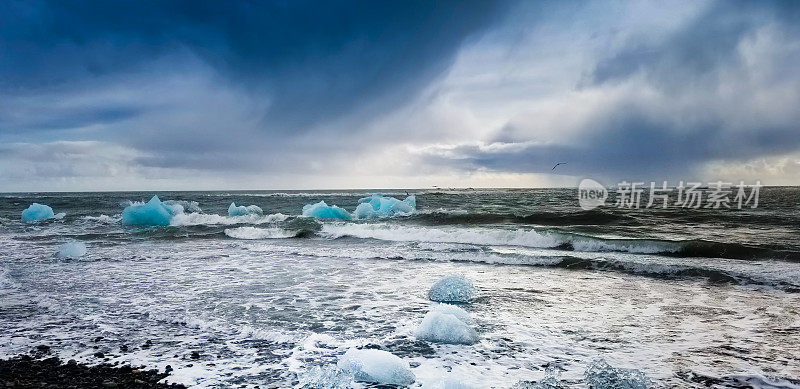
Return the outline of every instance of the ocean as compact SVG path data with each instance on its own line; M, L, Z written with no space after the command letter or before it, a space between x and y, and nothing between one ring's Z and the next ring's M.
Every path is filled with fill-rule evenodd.
M581 210L576 189L258 191L75 193L0 193L0 357L7 358L46 344L59 357L89 364L116 363L173 369L167 381L198 387L376 387L352 381L337 370L337 360L350 348L377 349L392 353L407 363L415 378L414 388L601 387L604 377L630 376L630 383L654 387L800 387L800 187L762 187L758 207L738 209L622 209L611 206ZM427 313L439 305L428 298L429 288L447 275L461 275L473 283L477 292L470 302L457 305L468 313L478 341L472 344L446 344L417 339L417 329ZM362 198L376 193L401 199L414 194L417 210L388 217L351 220L323 220L301 216L304 205L324 201L352 212ZM122 223L122 210L132 202L149 200L154 194L182 205L183 212L172 216L169 226L132 226ZM20 221L21 211L36 201L65 216L32 223ZM228 217L230 203L259 206L264 213ZM64 243L84 243L87 253L70 258L57 254Z

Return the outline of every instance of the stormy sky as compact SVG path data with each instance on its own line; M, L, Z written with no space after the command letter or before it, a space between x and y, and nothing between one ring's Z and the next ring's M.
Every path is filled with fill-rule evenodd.
M761 181L773 185L800 184L800 3L792 1L543 1L235 1L72 1L2 0L0 4L0 191L95 190L387 188L572 186L585 177L612 184L621 180ZM568 162L552 171L555 162Z

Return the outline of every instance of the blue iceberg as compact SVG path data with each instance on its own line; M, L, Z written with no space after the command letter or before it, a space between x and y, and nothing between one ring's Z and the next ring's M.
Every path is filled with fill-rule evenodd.
M320 219L328 219L351 220L351 215L346 210L334 205L332 206L327 205L323 200L317 203L304 205L302 211L302 216L313 217Z
M408 386L415 382L416 378L410 369L409 364L398 357L386 351L371 349L364 349L360 350L351 348L338 360L337 367L348 374L352 374L356 381L373 383L387 385Z
M26 222L33 222L41 220L56 218L63 218L65 214L64 213L54 214L53 210L50 206L42 204L34 203L24 210L21 215L21 219Z
M251 214L259 214L259 215L263 214L263 210L259 207L255 205L245 206L236 206L233 201L228 208L228 212L229 216L241 216Z
M451 275L443 278L434 284L431 288L428 295L429 299L433 301L440 302L468 303L474 297L476 290L472 282L463 276L459 275Z
M357 207L354 212L354 216L359 219L382 218L394 216L400 214L412 214L416 209L416 200L414 194L401 201L393 197L387 197L376 194L369 197L361 198Z
M61 258L70 258L75 259L84 256L87 252L87 248L85 244L81 242L71 242L60 245L58 251L57 256Z
M415 331L415 337L420 340L449 344L475 344L478 340L478 336L475 330L469 325L472 323L468 313L462 309L453 305L441 304L427 313Z
M614 368L601 358L591 363L584 374L584 378L589 387L596 388L640 389L646 389L652 387L652 383L644 373L635 369Z
M123 224L129 225L152 226L166 226L170 224L173 214L178 213L178 207L169 207L160 201L159 196L154 196L146 203L135 203L125 207L122 213L122 218Z

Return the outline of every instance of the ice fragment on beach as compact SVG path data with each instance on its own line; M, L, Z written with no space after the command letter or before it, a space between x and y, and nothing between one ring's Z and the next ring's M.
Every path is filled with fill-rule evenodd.
M416 377L411 371L408 363L396 356L383 350L367 349L360 350L351 348L340 358L337 365L339 369L352 375L356 381L367 382L388 385L392 385L407 386L415 382Z
M449 344L473 344L477 342L478 338L477 334L471 326L472 322L467 312L460 308L452 305L440 304L429 311L425 316L415 331L415 337L420 340Z
M549 365L545 371L545 378L539 381L521 381L515 384L511 389L566 389L570 387L566 382L560 380L560 372L554 365Z
M451 275L443 278L434 284L431 288L428 295L430 300L440 302L449 302L468 303L474 296L475 292L475 288L471 281L460 275Z
M134 203L124 208L122 215L123 224L130 225L157 226L164 226L169 225L171 219L174 214L179 213L177 207L168 207L161 202L158 196L154 196L146 203Z
M302 212L303 216L314 217L320 219L327 219L350 220L351 216L347 211L335 205L331 206L327 205L324 201L312 204L307 204L303 207Z
M78 258L85 255L87 253L87 249L86 245L82 242L68 242L70 243L65 243L59 246L57 256L61 258Z
M34 203L24 210L21 215L21 219L26 222L31 222L48 219L55 218L63 218L65 214L64 213L54 214L53 210L50 206L42 204Z
M599 359L592 362L585 372L584 377L587 385L592 388L599 389L605 389L609 388L620 389L645 389L653 386L647 376L641 371L634 369L615 368L610 365L603 359Z
M382 218L394 216L398 214L408 214L413 213L416 209L416 203L415 196L411 195L402 201L392 197L387 197L375 194L369 197L361 198L357 207L354 212L354 216L359 219Z
M243 206L236 206L233 201L228 208L228 212L229 216L241 216L251 214L259 214L259 215L263 214L263 210L259 207L255 205Z

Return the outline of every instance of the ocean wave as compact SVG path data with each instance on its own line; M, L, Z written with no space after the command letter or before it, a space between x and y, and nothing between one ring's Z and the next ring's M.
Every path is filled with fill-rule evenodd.
M440 209L419 211L413 215L412 220L425 224L435 225L462 224L495 224L508 223L556 226L583 225L607 225L623 223L627 225L635 225L640 224L632 216L611 213L600 210L569 212L536 212L523 216L505 213L470 212L463 210Z
M91 222L99 224L114 224L118 223L122 220L121 215L110 216L102 214L98 216L82 216L79 220L87 222Z
M768 377L760 375L732 375L716 377L690 371L677 372L677 376L686 381L699 384L708 387L742 388L785 389L800 389L800 380L792 378L776 377Z
M281 228L259 228L248 226L244 227L225 229L224 231L225 235L232 238L249 240L262 239L280 239L297 237L300 231L296 230L289 230Z
M475 227L469 228L437 228L380 223L368 224L340 223L323 224L319 235L325 238L332 239L347 237L403 242L443 243L500 246L515 246L560 249L585 252L619 252L637 254L655 254L680 257L721 258L750 260L774 259L800 262L800 252L777 250L760 247L755 247L732 243L713 242L701 240L683 240L679 241L652 239L601 238L571 233L551 232L539 232L533 229L495 229Z
M383 240L390 241L411 241L433 243L453 243L495 245L509 245L544 248L549 247L556 247L564 243L554 236L541 234L532 229L528 230L519 229L515 230L481 229L440 229L411 226L392 225L380 223L369 224L341 223L323 224L319 235L329 239L335 239L347 236L351 237Z
M347 236L351 237L392 241L408 241L430 243L443 243L472 244L500 246L519 246L537 248L551 248L570 249L578 251L608 251L649 254L660 253L673 253L681 249L680 243L638 239L604 239L578 235L555 233L540 233L533 229L518 229L510 230L479 228L435 228L381 224L350 224L332 223L323 225L319 235L329 239L334 239Z
M290 216L279 213L267 215L251 214L235 216L224 216L215 214L193 213L180 213L173 216L170 222L170 226L186 226L209 225L224 225L247 224L260 224L281 222L287 220Z
M479 253L462 251L456 246L449 250L447 244L435 252L418 250L414 247L396 246L365 246L355 245L347 249L335 250L320 250L316 247L278 246L271 246L267 249L271 252L279 251L286 254L307 256L390 260L466 262L493 265L506 265L554 268L581 271L607 271L658 279L701 279L711 283L743 285L781 290L791 293L800 293L800 285L795 281L800 268L785 269L778 273L766 271L759 263L743 262L733 265L726 261L691 259L624 253L609 253L573 252L565 250L514 248L509 247L497 248Z

